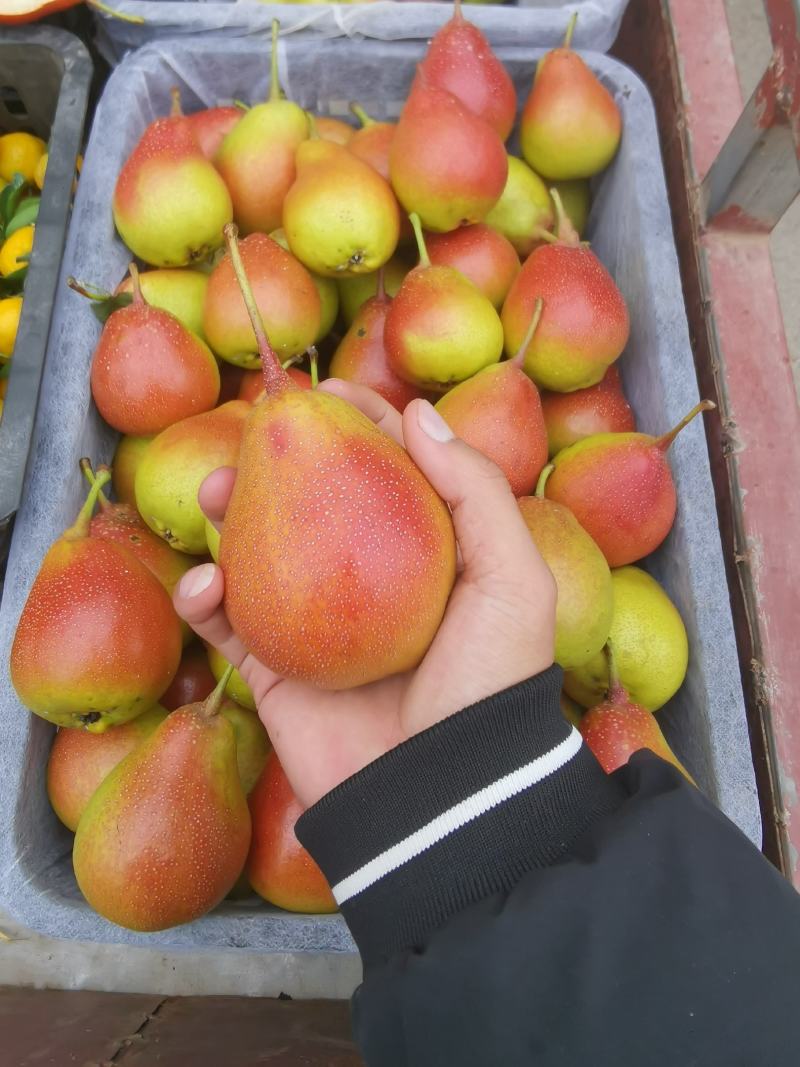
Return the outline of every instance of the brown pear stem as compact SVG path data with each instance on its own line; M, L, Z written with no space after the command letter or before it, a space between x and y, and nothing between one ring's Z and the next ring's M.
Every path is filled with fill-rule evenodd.
M273 395L285 389L298 388L282 367L268 339L261 315L256 304L255 298L244 268L238 244L238 229L235 223L227 223L223 230L235 276L244 300L256 338L258 350L262 365L262 372L267 393Z
M271 27L271 54L270 77L270 93L268 98L270 102L281 100L281 93L279 79L277 49L278 37L280 28L280 24L277 19L273 19Z
M668 449L675 438L688 423L692 421L698 414L704 411L714 410L716 407L715 403L709 400L703 400L696 405L675 427L666 434L660 437L655 440L655 446L664 451Z
M112 293L95 288L87 283L83 283L70 276L67 280L67 284L70 289L86 298L96 302L103 302L111 298Z
M308 352L310 364L310 374L312 386L312 389L316 389L319 383L318 358L318 353L316 347L312 345L309 347Z
M100 492L110 479L110 471L105 471L97 474L94 483L91 487L74 523L61 535L64 540L77 540L87 537L89 533L89 527L94 509Z
M565 34L562 47L565 49L570 49L573 36L578 17L578 12L573 12L568 23Z
M86 0L87 5L95 9L108 16L128 23L140 25L145 23L145 19L141 16L125 14L114 9L100 0Z
M90 487L94 486L97 480L97 476L94 471L90 459L85 457L80 459L79 464L81 472L83 473ZM102 510L108 509L111 505L104 493L99 490L97 500ZM102 470L108 468L99 468L98 475Z
M543 299L539 296L535 302L531 320L521 343L516 354L509 362L510 362L522 368L526 352L533 338L540 321L544 305Z
M454 5L453 20L459 22L463 21L462 0L454 0Z
M172 100L170 115L172 117L183 117L183 113L181 103L180 90L177 86L173 86L170 90L171 102Z
M139 304L145 303L141 288L139 271L135 263L131 262L129 265L129 273L131 278L133 293L133 302Z
M431 262L427 250L422 229L421 219L416 212L412 212L409 217L414 232L419 254L421 267L431 267Z
M557 219L555 229L558 241L577 247L580 243L580 238L564 208L563 202L557 189L554 187L549 190L556 212Z
M614 703L626 700L627 694L620 682L611 639L607 640L604 650L608 666L609 683L607 691L607 700Z
M541 499L545 499L545 489L546 483L553 470L555 469L555 465L551 463L545 466L540 473L534 493L535 497Z
M369 116L363 108L357 103L350 103L349 108L353 114L361 123L363 128L374 125L376 120Z
M233 664L228 664L214 689L204 701L201 706L201 714L203 718L207 720L212 718L218 714L225 695L226 688L234 670Z

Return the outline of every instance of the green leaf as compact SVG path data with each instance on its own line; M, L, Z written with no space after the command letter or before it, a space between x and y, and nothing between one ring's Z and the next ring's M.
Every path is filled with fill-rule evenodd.
M21 291L27 274L28 268L27 263L25 266L0 279L0 295L12 295Z
M133 300L133 294L129 292L122 292L114 296L110 296L106 299L99 301L93 300L91 307L95 315L101 324L105 324L110 315L115 311L131 304Z
M0 228L4 237L8 223L16 212L20 200L25 186L25 178L17 172L11 181L0 194Z
M8 223L5 229L5 239L9 237L16 231L36 222L38 215L40 204L40 197L25 198L19 205L15 213Z

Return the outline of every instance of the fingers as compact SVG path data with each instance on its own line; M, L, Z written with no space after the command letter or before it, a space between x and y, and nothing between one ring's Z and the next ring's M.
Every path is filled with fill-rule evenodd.
M322 391L335 395L349 402L369 418L382 430L394 439L398 444L403 445L402 415L377 393L365 386L334 378L325 380L317 387Z
M218 529L222 524L236 478L236 467L220 467L210 473L203 481L198 492L198 502L203 512Z
M224 590L224 578L221 569L212 563L207 563L191 569L182 578L173 592L173 602L177 612L203 640L217 648L224 657L238 669L247 654L245 647L233 632L222 605Z

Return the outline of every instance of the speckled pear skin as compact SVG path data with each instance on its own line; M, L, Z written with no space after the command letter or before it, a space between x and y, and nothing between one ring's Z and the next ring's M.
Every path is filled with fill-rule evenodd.
M162 724L110 773L92 798L78 825L72 859L79 888L92 908L108 920L133 931L158 931L195 920L216 906L233 887L246 861L252 824L239 776L234 729L223 715L206 716L200 703L173 711Z
M77 522L51 546L32 585L16 631L10 659L11 679L22 702L33 712L61 726L84 727L99 732L111 725L129 721L156 703L173 678L180 659L182 643L180 623L165 589L143 564L121 545L88 537L89 515L85 505ZM92 488L87 503L94 500Z
M113 196L113 213L116 226L125 243L137 257L156 267L179 267L204 259L222 244L222 229L232 218L231 197L221 176L202 153L189 121L182 116L157 119L148 127L119 174Z
M620 433L633 432L636 428L634 415L624 394L617 366L612 365L601 380L596 385L569 393L543 392L541 398L544 417L547 429L549 450L551 457L583 438L605 432Z
M479 223L472 226L463 227L450 233L427 235L426 244L432 264L449 266L459 271L481 291L497 309L501 308L513 281L520 269L519 257L510 241L491 226Z
M241 706L232 699L224 698L220 706L220 715L226 718L233 728L236 746L238 772L243 791L247 795L252 791L261 774L271 749L270 741L265 728L256 713Z
M222 531L219 562L225 574L225 608L234 631L252 653L275 673L332 689L349 688L413 668L420 662L439 626L455 576L455 541L449 511L404 450L351 405L331 394L296 389L288 379L254 406L244 431L237 478Z

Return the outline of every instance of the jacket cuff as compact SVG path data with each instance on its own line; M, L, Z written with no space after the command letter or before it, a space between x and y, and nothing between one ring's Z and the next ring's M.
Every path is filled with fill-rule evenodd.
M509 890L530 870L555 863L592 821L617 808L624 798L620 786L604 772L560 710L561 668L555 667L451 716L393 749L327 794L297 821L296 834L326 875L367 967L401 950L418 946L451 915L496 892Z

